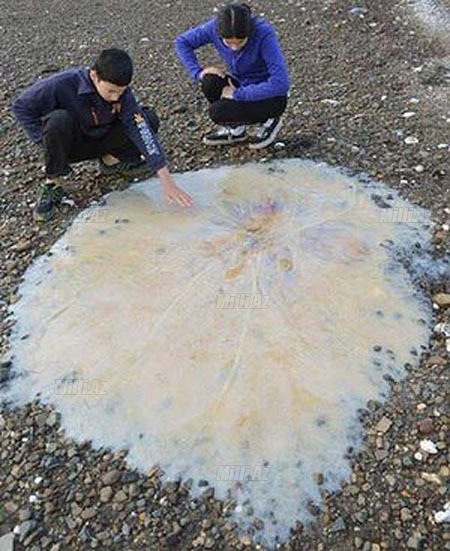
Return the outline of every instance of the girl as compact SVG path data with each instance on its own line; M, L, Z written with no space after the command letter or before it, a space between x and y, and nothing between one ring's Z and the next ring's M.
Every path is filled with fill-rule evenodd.
M281 126L281 115L286 109L289 86L289 78L283 54L281 50L273 27L263 20L252 16L250 8L241 2L233 2L220 10L217 17L180 35L175 42L176 50L183 64L193 79L201 83L202 90L210 104L209 113L212 120L220 126L216 131L205 136L204 143L208 145L229 144L246 140L246 125L259 124L255 139L249 146L253 149L264 148L274 141ZM230 74L225 74L216 67L201 68L194 50L207 44L213 44L228 68Z

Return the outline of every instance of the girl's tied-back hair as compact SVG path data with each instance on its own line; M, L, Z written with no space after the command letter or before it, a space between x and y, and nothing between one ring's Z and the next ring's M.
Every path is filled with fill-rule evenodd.
M247 4L240 2L232 2L221 8L217 17L219 34L222 38L231 39L231 38L244 39L249 37L253 28L253 19L251 9Z

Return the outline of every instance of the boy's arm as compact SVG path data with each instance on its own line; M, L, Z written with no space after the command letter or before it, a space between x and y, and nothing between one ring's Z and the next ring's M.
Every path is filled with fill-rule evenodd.
M289 76L284 57L278 42L275 32L272 30L264 39L261 46L261 51L269 73L269 77L267 81L256 84L251 84L237 88L233 94L233 99L240 101L257 101L279 96L286 96L289 90L290 84Z
M147 162L153 170L157 171L166 166L167 162L165 154L154 131L149 125L146 120L142 109L129 88L124 93L122 101L122 106L119 117L127 134L145 158Z
M182 206L189 206L193 203L189 195L177 187L167 167L167 160L164 152L155 133L146 120L142 109L134 97L134 96L129 88L124 94L121 111L119 117L124 127L127 134L145 158L150 167L157 173L164 187L164 191L165 197L168 202L176 202Z
M18 121L25 130L30 138L35 143L39 143L42 138L42 117L48 114L56 108L57 104L56 98L55 81L51 78L47 78L34 84L23 91L17 99L13 102L12 109Z
M204 24L189 30L177 37L175 41L175 49L182 63L194 81L198 81L201 73L203 69L202 68L195 53L196 49L205 45L213 42L214 33L216 22L215 18Z

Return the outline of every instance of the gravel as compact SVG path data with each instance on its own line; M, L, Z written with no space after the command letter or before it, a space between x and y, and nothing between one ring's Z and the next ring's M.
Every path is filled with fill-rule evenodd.
M285 125L276 148L255 153L240 145L231 149L208 149L201 144L201 133L209 127L203 99L181 70L171 45L178 32L207 18L217 2L116 0L68 2L18 0L2 4L0 61L2 84L0 95L0 356L6 353L11 321L6 318L6 306L18 300L17 287L26 268L61 236L79 210L112 189L124 189L129 183L98 175L94 163L81 164L69 184L74 206L65 204L53 221L41 228L33 223L31 211L42 175L40 153L15 126L10 109L11 99L26 85L44 75L63 68L88 64L102 46L119 45L129 50L136 63L135 88L143 103L154 105L162 118L161 136L173 171L191 170L213 165L298 156L343 166L386 183L414 203L432 210L436 256L445 258L449 253L450 197L449 170L449 47L440 34L427 33L416 19L408 16L409 0L332 1L312 2L305 0L252 2L278 29L294 81ZM12 410L3 404L0 410L0 545L10 545L13 530L20 549L60 551L94 549L123 550L254 549L251 536L239 534L230 516L231 506L215 499L212 487L195 500L189 495L190 481L165 483L157 467L143 475L127 468L125 451L94 449L88 442L77 443L65 438L55 411L37 402ZM359 416L367 434L361 450L348 450L353 475L335 495L321 489L325 501L321 511L312 504L317 519L310 525L295 524L290 541L280 549L329 551L411 549L434 551L450 549L449 524L434 522L434 514L448 503L450 402L449 391L449 354L444 333L436 331L418 369L401 382L391 381L391 395L384 405L371 400ZM450 323L449 283L430 280L421 283L435 302L436 323ZM0 359L0 387L6 383L11 362ZM420 442L431 441L437 453L426 452ZM212 60L211 50L201 57Z

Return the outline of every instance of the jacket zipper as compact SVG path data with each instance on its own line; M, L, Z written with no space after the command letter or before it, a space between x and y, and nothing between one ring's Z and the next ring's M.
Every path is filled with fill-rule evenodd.
M92 106L91 111L91 112L95 125L97 126L99 125L99 121L96 113L94 108Z

